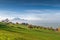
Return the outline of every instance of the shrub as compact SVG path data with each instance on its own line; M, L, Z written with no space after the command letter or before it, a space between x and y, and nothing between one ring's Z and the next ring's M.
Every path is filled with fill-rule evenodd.
M35 27L38 29L39 27L40 26Z
M32 26L35 28L36 28L36 26Z
M42 27L44 26L40 26L40 29L44 28Z
M28 23L22 23L20 24L27 25L28 25Z
M58 31L58 28L56 28L56 31Z
M45 26L44 29L47 29Z
M34 27L32 25L28 25L28 29L29 27L30 29Z
M16 24L19 24L17 21Z

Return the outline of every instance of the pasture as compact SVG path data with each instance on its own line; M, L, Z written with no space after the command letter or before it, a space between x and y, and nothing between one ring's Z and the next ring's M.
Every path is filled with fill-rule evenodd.
M28 25L20 24L16 23L18 24L8 23L0 22L0 40L60 40L60 32L50 30L46 29L46 30L42 28L41 29L39 28L28 28Z

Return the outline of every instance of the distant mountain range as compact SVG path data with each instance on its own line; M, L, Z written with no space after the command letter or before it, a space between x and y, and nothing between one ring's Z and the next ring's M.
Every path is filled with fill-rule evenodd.
M24 20L25 19L16 18L11 19L14 21L20 20Z
M21 19L17 17L18 18L14 18L10 21L15 22L16 22L23 23L21 22L27 23L27 20Z

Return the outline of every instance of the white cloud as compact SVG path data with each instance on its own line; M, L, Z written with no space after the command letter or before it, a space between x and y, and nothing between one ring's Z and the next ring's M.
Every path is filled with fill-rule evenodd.
M11 11L7 11L3 10L1 11L0 9L0 19L4 19L7 18L11 19L15 17L18 17L22 19L30 20L34 20L45 21L59 21L60 19L60 10L51 10L45 9L47 10L26 10L21 13L20 11L20 13Z
M60 10L26 10L26 13L32 18L30 19L39 20L43 20L46 21L44 20L52 21L56 21L60 20ZM31 15L32 15L32 16L31 17ZM28 17L28 19L29 19L29 18Z
M14 14L16 14L16 12L9 11L5 10L0 10L0 20L8 18L10 19L13 18Z

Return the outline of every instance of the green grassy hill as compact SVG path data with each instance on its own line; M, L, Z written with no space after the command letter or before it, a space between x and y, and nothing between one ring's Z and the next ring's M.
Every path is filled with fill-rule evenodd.
M39 29L30 29L26 26L28 25L16 24L10 23L6 23L0 22L0 40L60 40L60 32L53 31L49 30Z

